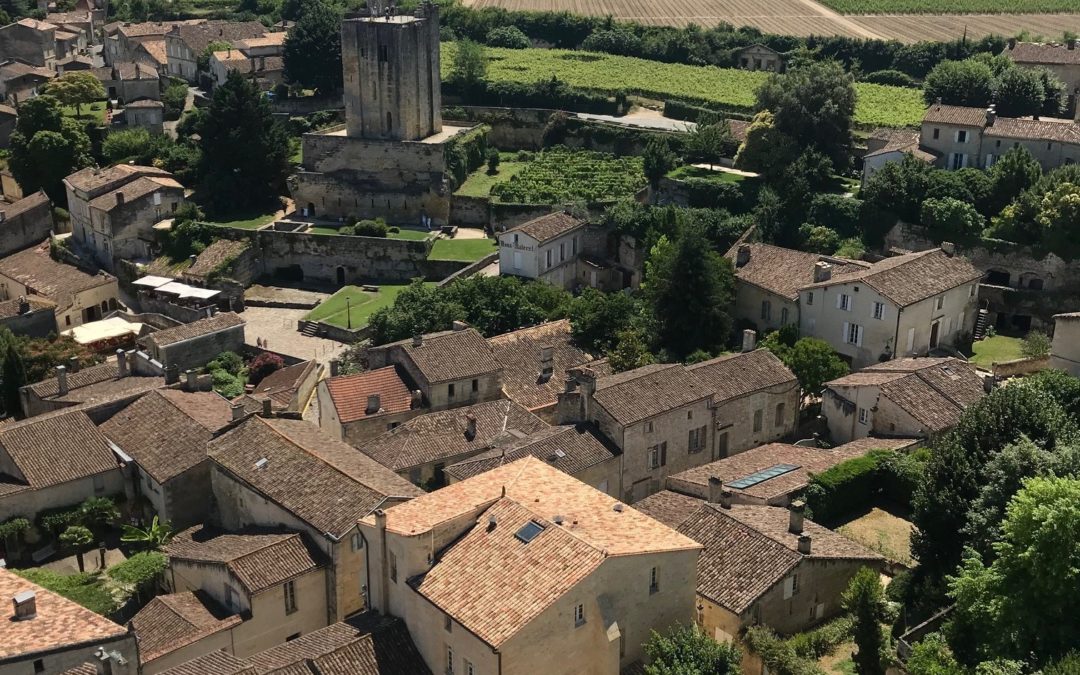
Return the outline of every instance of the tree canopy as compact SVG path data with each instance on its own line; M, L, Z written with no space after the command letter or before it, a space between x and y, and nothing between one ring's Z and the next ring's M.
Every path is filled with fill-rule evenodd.
M341 12L337 7L323 0L304 0L297 23L289 32L284 45L284 67L287 80L317 91L322 94L330 94L341 90L343 83L341 44Z
M70 71L49 82L45 88L45 93L55 97L61 104L75 107L77 114L81 116L81 105L105 99L107 94L100 80L90 73L83 71Z
M654 632L644 647L650 661L645 667L645 675L739 675L741 658L738 649L729 643L718 643L696 626L678 626L667 635L661 635Z
M21 103L15 129L10 138L10 155L9 165L13 175L26 195L42 188L55 203L66 204L66 192L61 181L68 175L91 164L91 142L83 128L74 120L63 116L59 100L52 96L41 95Z

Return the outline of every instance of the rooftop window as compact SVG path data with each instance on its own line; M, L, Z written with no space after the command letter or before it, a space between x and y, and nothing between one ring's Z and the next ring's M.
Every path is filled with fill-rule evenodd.
M765 469L757 471L744 477L726 484L728 488L743 489L748 488L768 480L790 472L799 468L799 466L790 464L777 464Z
M544 529L544 527L535 521L529 521L516 532L515 535L518 539L527 544L534 540Z

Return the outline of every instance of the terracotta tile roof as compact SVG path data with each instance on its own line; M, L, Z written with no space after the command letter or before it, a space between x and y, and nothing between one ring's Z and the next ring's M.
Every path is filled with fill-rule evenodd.
M178 24L198 24L205 23L207 19L192 19L163 22L123 23L119 22L110 24L105 27L106 34L119 33L129 38L135 38L155 35L163 36L171 30Z
M507 231L510 232L518 232L529 236L542 243L568 233L573 229L584 226L586 222L567 213L561 211L539 217L521 224Z
M749 352L724 356L687 366L712 392L716 402L720 403L758 391L782 385L797 386L797 377L768 349L757 349Z
M790 495L806 487L811 473L818 473L849 459L862 456L874 449L901 449L915 444L916 439L887 439L865 438L829 449L816 448L777 443L766 444L726 458L681 472L667 478L666 488L703 499L708 495L708 478L716 477L726 484L779 464L791 464L799 468L743 489L730 488L732 492L765 501Z
M669 490L662 490L634 503L634 508L664 524L674 529L678 530L685 521L699 510L704 502L704 499L683 494Z
M531 456L543 461L568 474L573 475L615 457L618 448L597 436L599 432L586 425L548 427L505 446L485 452L445 468L445 473L457 480L463 480L526 456Z
M980 127L986 126L986 112L984 108L935 104L929 107L924 115L923 123L935 123L961 126Z
M897 256L875 263L868 269L824 282L808 285L803 288L815 288L852 283L864 283L902 308L966 284L978 282L984 274L966 258L947 254L939 248Z
M39 191L10 204L0 205L0 211L4 212L5 222L0 227L0 231L14 226L9 221L18 217L27 212L40 207L49 205L50 201L43 191Z
M155 80L159 78L159 74L155 70L137 62L125 61L113 63L114 74L119 80Z
M301 385L314 371L320 367L317 361L309 360L279 369L263 379L253 390L251 397L258 401L265 399L271 399L274 410L285 410L291 407ZM307 401L299 401L298 405L303 405Z
M380 394L380 408L377 414L391 414L405 412L412 408L412 394L397 372L394 365L355 374L335 377L326 379L326 385L340 422L344 424L365 418L369 395Z
M735 265L735 275L740 282L748 283L790 300L797 300L800 287L813 283L815 266L819 262L824 261L833 264L832 273L834 277L841 276L868 267L866 263L788 249L761 243L737 243L724 255ZM748 262L741 266L736 265L738 252L740 246L748 246L750 250L750 257Z
M508 498L501 498L486 510L486 516L440 554L431 569L410 583L423 596L486 643L497 648L599 567L605 559L605 553L553 522L537 516L531 509ZM543 531L527 544L514 534L531 522L543 527ZM493 528L488 526L488 518L495 518L498 524Z
M220 239L207 246L199 255L193 265L184 271L184 277L203 278L216 271L220 271L241 254L251 247L248 241L235 241Z
M245 321L234 312L220 312L211 317L202 319L186 324L158 331L140 339L140 343L160 347L166 346L244 325Z
M14 23L20 26L38 31L53 31L57 30L57 26L49 23L31 18L24 18Z
M259 37L241 40L236 43L237 49L248 49L258 47L266 47L283 46L289 34L285 31L267 33Z
M158 483L163 483L198 465L207 458L206 443L231 420L231 408L228 401L215 392L186 392L175 390L160 390L150 392L117 413L100 427L103 434L115 443Z
M0 81L10 81L22 77L33 76L45 80L51 79L56 77L56 73L46 68L34 66L18 61L5 61L0 63Z
M257 21L236 22L220 21L208 21L202 24L186 25L180 25L167 32L166 36L178 38L196 55L203 54L211 44L217 42L234 43L239 40L260 37L269 31Z
M198 525L178 533L163 549L170 559L224 565L243 586L249 594L256 594L326 565L321 553L298 532L277 532L261 529L249 529L233 533L221 531L208 526Z
M154 382L159 382L163 385L165 379L150 377L144 378L131 375L125 378L118 378L118 367L116 363L107 362L82 368L75 372L67 371L68 397L72 395L82 395L83 391L92 388L96 385L121 380L148 380ZM59 384L56 376L28 386L35 395L43 399L59 399Z
M750 121L732 119L730 118L726 120L732 135L733 139L740 143L745 142L750 124Z
M270 673L281 675L294 672L300 675L431 675L430 671L416 647L403 620L373 614L369 612L315 631L252 656L248 660L259 674Z
M501 367L492 354L491 346L474 328L423 335L421 346L414 346L412 338L373 348L375 350L400 349L430 384L467 379L496 373Z
M20 315L20 310L21 304L18 298L0 302L0 319L8 318L12 318ZM30 307L30 312L55 309L56 304L46 299L29 295L26 300Z
M154 193L164 189L183 190L183 186L170 177L140 177L93 199L89 202L89 206L94 209L106 212L131 204L140 199L148 198Z
M566 520L563 527L594 548L618 556L696 548L695 543L629 507L623 506L616 510L617 500L533 457L526 457L385 510L388 531L404 536L416 536L427 532L451 519L472 513L480 514L501 498L504 487L506 498L525 506L539 518L549 521L559 514ZM374 516L366 516L363 523L374 527Z
M255 671L247 662L223 651L216 651L163 671L158 675L254 675Z
M364 453L395 472L401 472L413 467L441 461L454 462L500 444L512 441L548 427L546 423L521 406L509 400L497 400L465 407L430 413L413 418L375 438L365 442L362 449ZM470 415L476 419L475 434L470 438L467 434L467 419Z
M1018 42L1011 48L1007 48L1002 52L1017 63L1047 65L1073 65L1080 64L1080 50L1070 49L1067 44L1050 43Z
M17 117L17 113L16 109L10 106L6 105L0 104L0 115L8 117ZM35 194L40 194L39 192Z
M326 436L314 425L305 421L252 417L209 443L208 450L213 460L256 490L320 531L340 535L351 529L357 520L383 505L386 500L405 499L423 494L420 490L351 446ZM255 465L263 459L267 460L261 468Z
M141 40L135 49L136 54L141 51L145 53L145 57L156 65L162 66L167 63L167 51L164 38L153 40L147 39Z
M987 128L984 134L985 138L998 138L1028 140L1036 140L1074 144L1080 144L1080 126L1072 120L1013 118L997 117L992 125Z
M43 295L57 304L61 312L72 306L75 294L117 282L115 277L103 272L96 274L89 274L73 266L56 261L50 257L48 241L41 245L29 248L0 259L0 274L12 279L30 288L36 294Z
M593 361L591 356L573 344L570 332L570 321L565 319L519 330L493 337L488 340L495 358L502 365L502 379L503 391L508 398L531 410L553 405L565 384L567 370ZM551 374L545 377L542 372L541 353L546 346L552 350Z
M87 662L78 665L70 669L64 671L59 675L99 675L99 673L96 665L92 663Z
M593 400L605 410L618 424L627 425L712 397L709 384L681 364L655 364L597 379Z
M981 400L985 393L983 382L971 365L958 359L943 359L944 363L932 364L882 384L880 388L880 396L893 402L933 433L956 426L965 408Z
M48 487L118 469L118 459L111 449L106 438L84 412L75 412L41 419L33 418L0 428L0 452L6 453L21 475L16 477L33 489Z
M232 628L243 621L239 615L231 614L203 593L182 592L157 596L132 617L130 624L138 639L140 661L143 665L216 633Z
M3 638L0 642L0 660L18 658L27 659L34 653L67 648L125 636L127 629L85 608L19 576L4 568L0 568L0 596L6 600L0 610L0 621L3 625ZM25 591L35 591L37 616L32 620L14 621L14 608L10 598Z
M93 197L101 193L97 191L115 186L142 176L172 177L170 173L164 170L149 166L120 164L103 169L92 167L85 168L66 177L63 181L75 189L87 192Z

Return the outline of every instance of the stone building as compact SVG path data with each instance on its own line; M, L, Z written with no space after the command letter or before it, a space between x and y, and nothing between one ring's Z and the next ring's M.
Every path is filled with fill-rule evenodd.
M163 35L167 57L167 72L169 76L181 78L193 83L198 80L198 59L211 48L223 45L232 45L236 42L245 39L259 37L267 33L267 29L257 21L232 22L226 21L206 21L202 23L183 23L173 26Z
M0 300L8 300L35 295L43 296L57 305L55 309L57 324L61 331L101 318L106 313L116 309L119 295L118 283L116 278L104 272L93 274L51 258L48 241L38 245L0 259Z
M143 22L139 23L117 22L105 25L102 30L104 36L102 54L104 62L108 66L121 62L136 62L150 66L158 71L161 76L167 76L168 60L165 43L165 35L180 25L198 25L206 23L207 19L190 19L161 22Z
M1053 339L1050 357L1050 367L1065 371L1075 376L1080 376L1080 312L1054 315L1054 328Z
M16 127L18 114L16 108L6 105L0 105L0 149L7 149L10 145L10 138ZM3 96L0 96L1 101Z
M48 68L30 65L16 60L7 59L0 62L0 100L15 105L37 95L50 80L56 77L56 73ZM9 194L6 189L4 194Z
M56 304L44 298L34 297L23 297L5 301L0 301L0 327L8 328L15 336L24 336L34 338L45 338L57 332L55 309Z
M322 372L322 366L315 360L308 360L284 367L268 375L255 386L251 392L239 400L252 412L262 412L268 401L273 413L303 413L320 379Z
M0 204L0 256L6 256L39 243L50 236L54 226L51 202L42 190L10 204Z
M384 218L388 223L447 225L451 190L448 153L452 143L461 142L467 128L442 125L438 11L434 4L423 3L415 16L393 14L347 19L342 23L342 45L346 125L303 135L304 166L289 181L298 208L309 216L330 217Z
M800 335L824 339L855 369L900 356L924 355L942 346L957 346L972 335L978 309L978 286L983 274L965 258L956 255L953 245L946 243L941 248L887 258L865 269L833 276L830 267L821 268L826 279L800 287Z
M145 99L129 103L124 109L125 123L131 127L138 127L147 129L152 134L162 134L164 121L164 104L160 101Z
M877 129L867 140L867 151L863 156L862 185L866 185L867 181L879 170L885 165L891 162L900 162L907 156L913 157L927 164L932 164L939 160L937 155L921 147L920 142L920 131L911 129Z
M446 481L444 470L447 465L455 463L545 429L548 425L513 401L497 400L469 406L425 414L404 422L382 435L366 441L359 447L364 453L417 486L432 488L444 485Z
M266 34L260 37L234 41L229 49L215 51L210 55L209 67L216 86L224 84L229 72L234 70L248 77L255 79L260 89L269 90L284 80L284 64L283 60L284 44L287 34L285 31Z
M55 376L20 388L20 399L24 417L31 417L68 408L78 408L99 423L117 411L149 391L165 386L165 377L136 373L132 363L135 352L121 352L117 353L117 363L108 362L84 368L79 367L77 359L55 368Z
M98 673L99 665L114 675L136 675L139 671L139 655L134 634L128 629L78 604L23 578L4 568L0 568L0 595L6 599L0 618L4 628L0 648L0 675L28 675L34 673Z
M222 312L210 317L152 333L140 339L139 344L145 348L153 359L166 366L173 366L182 371L202 367L222 352L239 352L244 344L245 321L236 314L231 312Z
M331 377L320 381L317 388L320 428L332 437L360 447L362 442L374 438L423 413L421 393L411 391L398 373L396 366L391 365L355 374Z
M1048 43L1024 42L1011 38L1002 54L1020 66L1030 68L1041 68L1049 70L1064 83L1070 109L1076 114L1077 106L1077 95L1080 90L1080 50L1076 50L1077 40L1072 38L1064 43Z
M92 74L103 84L109 98L117 100L122 104L143 100L160 100L161 88L159 75L155 67L149 64L132 61L115 61L112 65L91 69Z
M422 397L422 407L435 411L493 400L501 397L501 365L493 356L491 347L476 330L458 321L453 330L418 336L412 338L371 348L368 352L369 368L376 369L392 364L398 366L411 389L420 390Z
M249 417L210 442L211 480L216 511L211 521L225 529L236 531L251 526L282 527L306 534L328 559L327 584L331 590L327 601L327 621L337 621L369 606L369 566L376 563L375 554L367 549L372 541L357 529L357 521L376 510L420 496L424 492L349 445L321 433L316 425L302 420Z
M781 53L767 46L760 44L755 44L738 50L734 55L739 68L746 70L774 72L782 72L785 67L785 58Z
M823 395L821 410L827 421L832 442L841 443L870 436L885 437L936 438L956 425L965 409L980 400L986 392L983 380L968 362L951 358L909 358L886 361L826 383Z
M178 529L204 521L208 515L209 505L206 495L210 493L210 464L206 450L206 443L232 421L231 405L218 393L164 389L149 392L113 416L100 427L102 433L133 460L132 478L140 495L151 505L152 513L143 514L147 520L154 515Z
M61 57L57 52L57 40L58 26L31 18L24 18L0 28L0 53L5 58L18 60L26 64L54 71L56 67L56 60Z
M742 629L752 625L765 625L785 636L805 630L842 612L842 597L853 577L863 566L882 571L886 561L881 555L804 517L804 503L796 502L787 508L759 505L733 504L716 482L708 501L664 491L648 498L636 506L645 513L705 546L698 560L696 623L714 640L730 643L738 640ZM743 665L750 666L757 657L744 647ZM751 666L745 672L756 672Z
M695 564L700 547L696 542L535 458L527 457L401 504L377 511L360 521L361 532L368 543L371 568L366 579L374 610L403 618L420 654L434 672L533 674L541 662L547 675L586 673L616 675L624 667L643 658L643 645L654 631L663 633L692 619L696 581Z

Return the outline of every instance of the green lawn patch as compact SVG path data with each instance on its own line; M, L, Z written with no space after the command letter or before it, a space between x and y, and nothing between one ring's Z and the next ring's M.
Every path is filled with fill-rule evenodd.
M556 76L571 86L612 95L621 90L629 94L660 100L674 98L743 109L750 113L755 101L755 90L769 75L765 72L670 63L607 54L555 49L509 49L487 47L489 57L487 78L492 81L509 81L530 84ZM855 83L858 99L854 122L863 126L918 126L926 107L919 89L862 83ZM453 64L454 42L443 42L441 63L443 78L449 77Z
M994 363L998 363L1023 358L1022 348L1023 340L1019 338L1003 336L988 337L973 343L970 361L980 368L990 369Z
M457 190L454 195L466 197L489 197L493 187L499 184L507 182L525 168L528 162L508 161L501 161L496 174L489 174L485 165L473 172Z
M339 231L337 227L323 226L310 226L305 232L311 234L332 235L338 235Z
M84 121L93 121L99 124L104 124L106 112L106 103L103 101L81 105L81 116L77 114L76 106L63 106L62 113L66 116L78 119Z
M669 173L667 177L676 180L682 180L690 178L704 179L718 182L733 183L738 183L743 181L748 177L739 174L688 165L684 165L677 168Z
M466 261L474 262L498 250L496 242L490 239L437 239L427 259L434 260Z
M345 286L310 312L304 319L312 321L320 321L345 328L349 327L351 314L351 328L356 329L365 326L373 313L379 309L391 305L398 294L407 287L407 284L378 284L379 292L365 291L356 286Z
M277 212L275 211L270 213L254 214L249 217L225 221L207 221L211 224L223 227L227 227L251 230L257 229L273 221Z
M101 576L87 573L81 574L63 575L44 568L32 568L13 571L20 576L101 615L107 615L116 610L120 604L107 587Z

